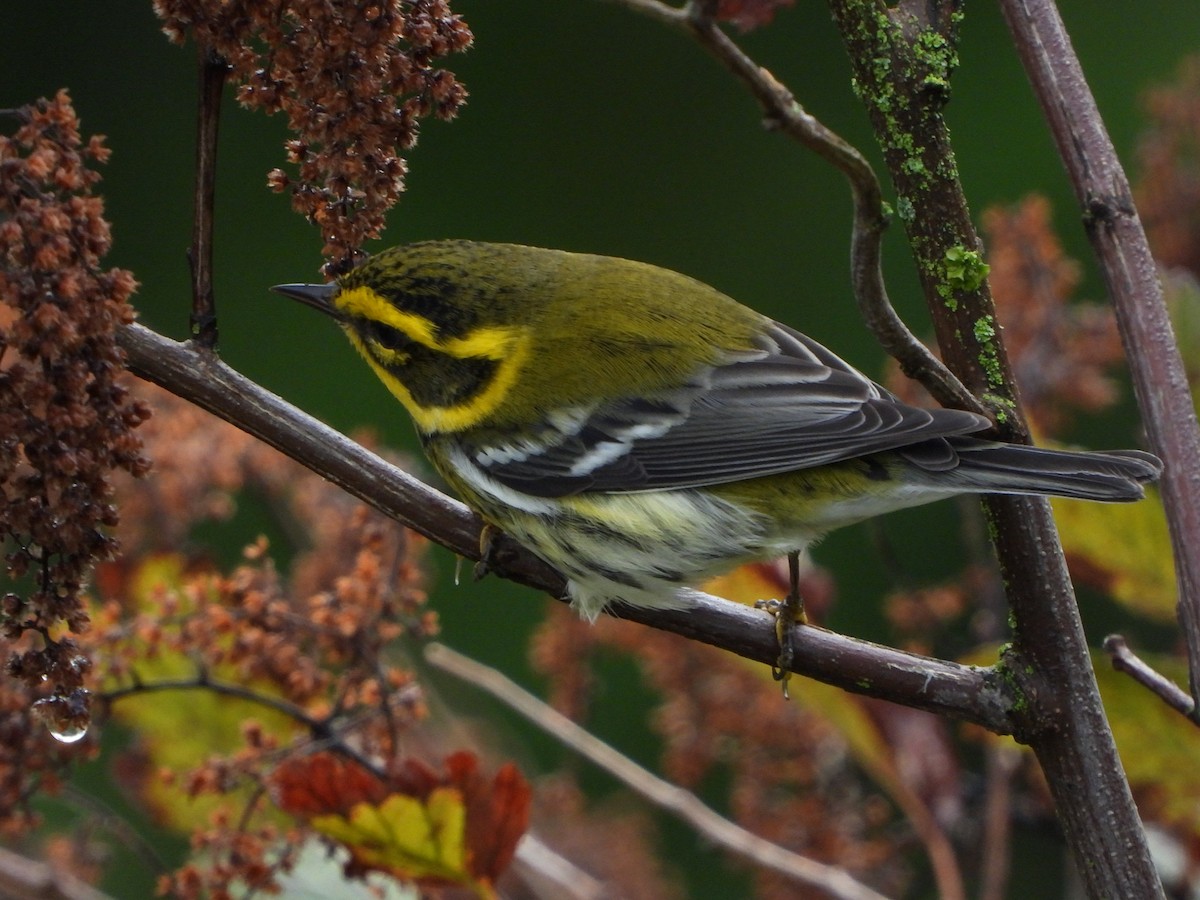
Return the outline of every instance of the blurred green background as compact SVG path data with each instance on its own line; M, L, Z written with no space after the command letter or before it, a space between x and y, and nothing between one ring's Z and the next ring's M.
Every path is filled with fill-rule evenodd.
M439 236L502 240L633 257L689 273L815 336L870 373L881 373L884 358L860 324L848 289L849 195L840 176L795 144L761 127L758 109L741 87L690 40L617 6L595 0L458 0L453 4L475 30L476 48L447 62L472 93L456 123L428 122L410 161L409 193L392 214L383 245ZM177 338L186 336L195 94L195 53L167 43L147 2L49 4L41 0L5 0L0 107L13 107L67 86L88 133L105 133L113 152L101 185L116 238L110 263L132 269L142 286L135 298L143 323ZM217 201L216 288L223 359L239 370L343 431L369 426L389 445L414 448L408 419L326 320L265 291L273 283L318 279L320 236L266 188L266 171L282 163L283 122L240 109L229 100L222 123ZM969 4L949 117L973 211L1039 191L1049 195L1068 251L1085 262L1084 297L1103 299L1068 186L998 12L992 4ZM1171 76L1182 56L1200 49L1200 19L1194 3L1064 0L1061 8L1120 155L1131 164L1139 123L1139 94ZM766 29L737 39L812 112L878 162L864 113L850 91L847 60L824 4L801 1ZM496 580L453 588L449 555L438 553L435 598L446 642L533 685L525 656L525 635L541 615L542 601ZM836 572L841 600L832 625L862 637L887 639L875 609L889 582L862 529L837 534L816 551L818 560ZM933 578L954 570L953 553L921 553L922 546L958 546L953 511L933 509L893 516L883 527L916 578ZM609 739L643 763L653 764L656 745L637 714L650 697L628 668L618 668L600 690ZM894 228L887 245L887 276L895 304L919 333L928 329L902 234ZM1094 446L1128 446L1134 438L1129 406L1079 429L1078 439ZM718 862L687 876L690 897L731 897L745 881ZM666 826L666 847L684 872L703 849L682 827ZM249 514L218 530L231 557L264 526ZM525 752L550 767L562 752L537 736L524 736ZM1094 636L1105 625L1084 615Z

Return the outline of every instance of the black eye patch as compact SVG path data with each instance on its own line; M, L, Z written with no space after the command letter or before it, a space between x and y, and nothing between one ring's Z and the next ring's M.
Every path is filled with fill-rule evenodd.
M387 324L372 320L368 320L361 325L362 331L369 340L388 350L399 352L404 352L412 349L418 343L404 332Z

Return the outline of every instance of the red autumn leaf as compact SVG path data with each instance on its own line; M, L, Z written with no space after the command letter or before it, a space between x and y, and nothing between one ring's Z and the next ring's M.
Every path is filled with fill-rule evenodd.
M482 772L476 755L460 750L445 759L442 773L420 759L410 758L399 763L385 780L354 764L326 752L285 762L274 773L275 799L281 809L308 819L322 833L346 844L353 857L355 870L381 869L413 880L464 883L465 878L490 886L511 862L518 842L528 826L531 792L528 783L512 763L503 765L491 779ZM437 827L423 831L431 822Z
M361 766L328 753L320 753L308 757L289 759L279 766L273 777L276 803L283 810L296 815L306 817L331 813L344 815L357 803L379 804L391 791L387 784Z
M528 783L512 763L504 764L490 781L478 770L478 759L473 755L459 750L445 760L451 783L461 791L467 811L466 836L469 869L478 878L494 881L510 864L518 842L528 826L531 792Z

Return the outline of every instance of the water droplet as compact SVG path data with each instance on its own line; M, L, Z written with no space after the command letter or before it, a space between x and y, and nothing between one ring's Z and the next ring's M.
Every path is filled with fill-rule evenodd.
M87 735L88 731L87 727L75 726L66 726L61 729L50 727L50 733L53 738L62 743L67 744L72 744L81 740Z
M76 688L67 694L57 693L49 697L37 700L32 705L32 712L41 719L54 739L65 744L73 744L83 739L88 734L90 695L86 689Z
M454 585L457 587L460 583L460 576L464 558L460 556L456 556L455 560L454 577Z

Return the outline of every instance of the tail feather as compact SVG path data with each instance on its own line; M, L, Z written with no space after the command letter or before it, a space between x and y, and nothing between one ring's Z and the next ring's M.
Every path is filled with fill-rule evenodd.
M991 493L1035 494L1114 502L1136 501L1144 497L1143 484L1157 480L1164 465L1155 455L1135 450L1103 451L1065 451L965 438L949 438L949 442L958 455L958 465L950 472L936 472L936 479L944 483L951 479L959 490ZM921 467L920 459L911 459L917 466Z

